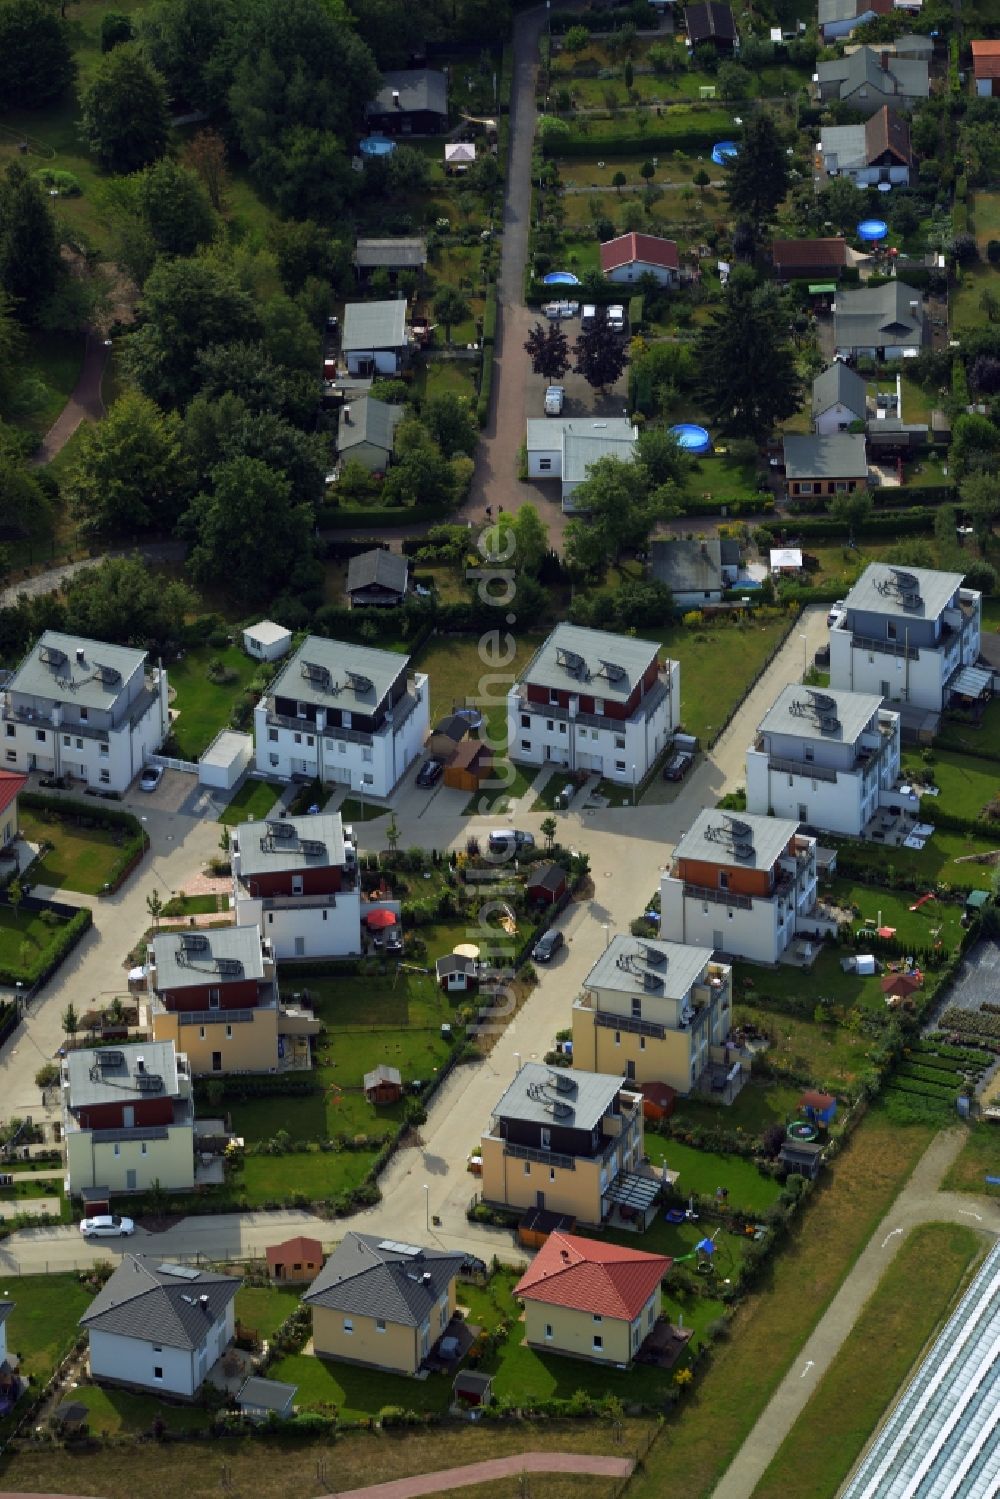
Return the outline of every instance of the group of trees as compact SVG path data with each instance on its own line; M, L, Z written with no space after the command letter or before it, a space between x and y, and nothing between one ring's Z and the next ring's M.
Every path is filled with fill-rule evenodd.
M656 522L680 514L680 491L691 464L671 433L662 428L648 427L639 432L635 462L627 462L612 455L601 458L589 468L587 477L573 492L574 509L580 513L568 522L565 535L566 562L583 576L599 576L626 552L643 548Z
M601 317L582 329L573 346L573 372L583 376L589 384L603 390L620 379L629 361L629 353L623 338ZM523 346L530 357L534 372L543 376L551 382L558 382L570 367L571 359L568 339L557 322L547 326L537 323Z

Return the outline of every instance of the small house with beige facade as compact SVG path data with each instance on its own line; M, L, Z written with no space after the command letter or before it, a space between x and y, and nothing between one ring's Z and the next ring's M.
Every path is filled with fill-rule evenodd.
M465 1256L459 1251L442 1251L350 1231L332 1254L302 1299L312 1312L314 1353L318 1356L378 1368L400 1374L415 1374L448 1328L456 1309L456 1281Z
M538 1062L524 1064L496 1106L488 1129L481 1139L483 1201L513 1210L538 1209L563 1214L583 1224L601 1225L622 1209L642 1227L660 1185L639 1171L643 1155L643 1116L641 1095L618 1075L575 1070L552 1069Z
M664 1082L683 1095L696 1087L713 1060L713 1050L724 1046L731 1024L731 971L728 965L713 961L712 948L642 938L617 934L589 972L573 1010L574 1064L602 1072L623 1074L631 1083Z
M560 1232L552 1232L513 1292L524 1304L525 1342L533 1348L616 1366L629 1366L654 1328L660 1313L660 1283L673 1264L670 1258Z

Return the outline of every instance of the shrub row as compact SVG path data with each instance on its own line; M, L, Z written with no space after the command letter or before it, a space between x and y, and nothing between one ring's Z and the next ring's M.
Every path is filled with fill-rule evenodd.
M207 1078L195 1079L194 1086L195 1098L200 1103L210 1102L216 1095L216 1089L221 1085L223 1099L241 1101L254 1098L277 1096L301 1097L320 1091L319 1084L313 1080L312 1074L284 1073L261 1075L242 1075L228 1074L217 1079Z
M666 116L657 117L656 127L644 133L628 133L587 136L568 136L554 135L542 141L542 151L547 156L556 158L607 157L646 157L667 151L710 152L720 130L731 126L716 110L711 122L707 120L702 130L679 125L675 130L665 128Z
M24 984L30 989L42 986L75 947L92 924L93 917L89 908L81 908L61 927L53 929L52 940L33 962L22 967L0 963L0 983L7 985Z

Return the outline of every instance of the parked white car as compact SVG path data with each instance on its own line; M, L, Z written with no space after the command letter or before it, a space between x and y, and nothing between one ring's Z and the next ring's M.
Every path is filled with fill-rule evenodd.
M624 305L620 304L613 304L607 308L607 321L610 328L616 332L625 332L625 312Z
M79 1226L81 1234L86 1238L130 1236L135 1233L135 1225L132 1219L115 1214L110 1215L98 1215L81 1221Z
M562 414L564 404L565 388L559 385L551 385L546 390L544 400L544 411L546 416L558 416Z
M544 305L543 309L545 316L551 320L568 319L576 316L579 310L579 304L571 301L558 301Z

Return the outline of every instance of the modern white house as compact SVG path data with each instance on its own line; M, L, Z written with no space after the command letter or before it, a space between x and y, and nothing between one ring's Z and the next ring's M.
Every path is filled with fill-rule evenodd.
M88 1332L90 1373L95 1380L189 1400L196 1395L207 1374L233 1340L235 1329L235 1297L242 1280L208 1269L164 1261L161 1256L125 1252L118 1266L78 1322Z
M880 695L832 688L819 689L788 685L766 714L746 755L748 812L775 815L837 834L860 837L882 807L901 801L895 789L900 770L900 714L882 706ZM903 797L909 811L911 798Z
M670 870L661 877L661 938L674 942L711 948L714 952L762 963L775 964L798 936L833 933L836 923L816 915L817 885L816 839L798 832L798 820L745 813L732 814L711 809L701 810L676 846Z
M675 241L657 236L631 232L602 243L600 247L600 267L604 278L616 284L636 283L643 275L650 275L662 286L676 287L680 280L680 264L678 247Z
M908 186L911 172L915 167L908 124L905 118L883 106L863 124L841 125L825 127L821 130L819 147L822 159L822 168L827 177L845 177L859 187L869 187L887 183L891 186Z
M323 783L345 784L376 797L387 797L421 750L429 728L429 686L426 674L411 671L408 657L388 651L311 636L306 638L269 687L255 710L255 749L257 770L279 778L314 777Z
M232 830L230 853L233 878L233 899L238 927L260 928L279 961L296 958L326 958L359 954L362 950L361 930L362 910L355 848L345 834L340 813L244 822Z
M724 1046L731 1026L731 971L728 965L715 962L709 948L617 934L594 964L573 1007L573 1066L604 1073L621 1072L630 1082L662 1082L684 1095L695 1088L712 1065L725 1066Z
M572 771L587 771L626 786L638 784L668 744L680 721L680 664L672 660L660 666L657 643L560 623L536 652L508 694L507 714L509 751L513 760L530 765L554 764Z
M243 630L243 647L247 654L263 661L272 661L280 659L286 655L291 648L293 634L290 630L271 620L264 620Z
M118 1046L71 1050L62 1061L62 1126L66 1155L66 1192L78 1195L85 1189L105 1188L109 1194L148 1191L156 1183L166 1191L189 1190L195 1182L193 1094L187 1056L177 1052L173 1042L145 1041Z
M850 590L830 629L830 685L834 689L876 694L888 703L903 705L905 732L907 707L938 714L954 695L977 697L989 684L989 672L978 674L988 680L979 685L975 673L980 650L981 593L962 587L963 574L914 567L905 569L873 562Z
M587 476L590 468L599 458L613 456L626 463L634 462L638 430L627 418L568 418L527 420L526 446L529 479L557 479L561 481L562 509L567 513L574 513L573 493Z
M408 350L406 319L407 302L401 298L378 301L346 304L344 314L341 348L349 374L366 377L399 374L406 361Z
M148 756L159 751L169 731L168 688L166 669L148 666L146 652L47 630L30 650L0 694L0 718L3 724L4 767L26 772L36 771L77 780L89 786L123 792L142 769Z
M847 432L853 423L867 421L867 387L863 378L842 361L836 361L814 378L812 385L812 412L814 431L818 436L828 436Z

